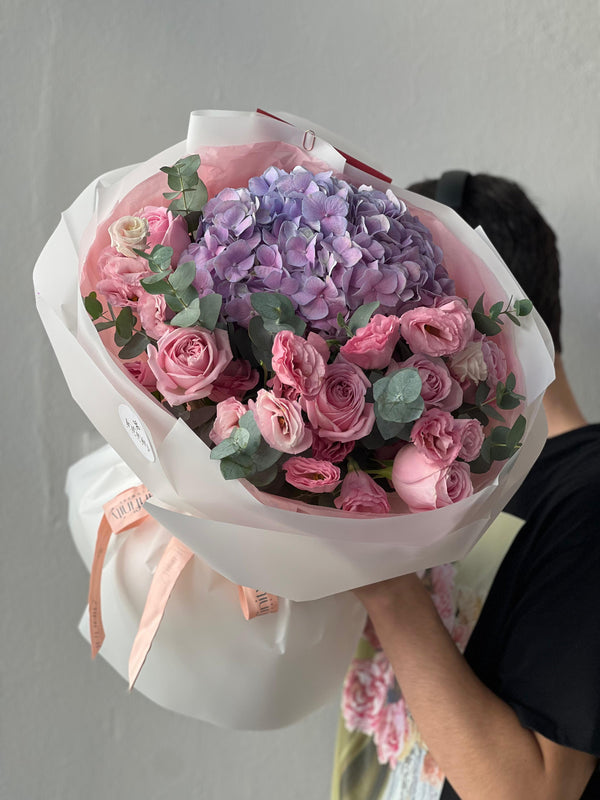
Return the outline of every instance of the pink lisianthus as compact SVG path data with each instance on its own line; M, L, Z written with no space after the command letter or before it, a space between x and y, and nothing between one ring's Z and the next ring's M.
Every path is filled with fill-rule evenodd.
M319 352L308 341L288 330L278 331L274 339L272 350L272 368L281 383L290 386L299 394L308 398L312 398L318 393L325 375L325 362Z
M392 770L396 765L398 760L410 735L410 723L404 699L400 698L397 702L384 705L376 723L373 733L374 743L376 747L378 762L382 764L387 764Z
M149 365L156 377L158 389L170 405L174 406L209 396L215 381L232 359L232 355L227 332L217 328L213 332L200 328L176 328L160 337L156 348L152 345L148 345L148 355Z
M334 463L340 463L354 450L355 442L339 442L329 439L321 439L317 434L313 432L312 453L315 458L325 460Z
M336 507L349 512L376 513L389 513L390 509L387 493L365 472L361 470L350 470L343 481L339 497L335 498L334 503Z
M220 402L230 397L234 397L241 401L246 393L255 387L259 380L259 374L246 359L237 359L232 361L218 377L213 385L209 398L215 402Z
M414 354L421 354L437 357L454 354L464 349L471 340L475 330L471 313L464 301L459 298L451 298L438 306L432 307L420 307L407 311L400 317L401 329L401 334Z
M285 473L285 478L288 483L298 489L315 493L323 493L335 491L340 482L340 469L330 462L311 458L295 456L289 459L282 465Z
M346 360L364 369L383 369L389 365L395 347L400 337L400 319L394 315L386 316L377 313L364 327L358 329L355 335L351 338L340 348L340 352Z
M123 307L128 306L136 308L140 298L145 292L140 283L142 278L152 274L148 267L147 261L137 256L129 257L112 253L111 249L107 248L102 254L99 260L99 268L102 278L97 285L97 292L105 296L111 305L117 307Z
M461 448L457 456L467 462L474 461L479 455L485 438L483 426L478 420L472 419L456 419L454 423L460 435L461 443Z
M275 375L267 381L267 385L276 397L283 397L287 399L296 401L299 400L300 396L299 392L293 387L287 384L281 382L277 375Z
M442 358L416 354L412 356L399 365L392 361L388 374L398 369L411 367L417 369L422 382L421 395L427 407L436 407L449 412L456 410L463 403L463 393L459 384L450 374L448 368Z
M422 415L414 424L411 431L411 440L418 451L439 468L447 466L457 458L462 446L460 430L462 426L457 426L457 422L450 413L436 408L432 408L425 411Z
M141 325L147 334L154 339L158 339L166 333L175 329L166 322L167 306L163 295L152 295L146 292L142 292L138 302L137 309Z
M312 440L312 431L305 425L302 415L302 409L296 401L286 399L282 397L278 398L271 392L261 389L258 393L255 401L250 400L248 404L253 413L261 435L270 446L283 453L298 454L310 447Z
M342 701L342 713L347 730L352 732L358 730L369 735L373 733L386 700L388 689L394 684L394 673L388 660L383 653L378 653L371 659L353 659L343 684Z
M215 421L209 435L212 442L216 445L229 438L234 428L239 427L239 420L248 410L246 406L240 402L234 397L230 397L217 404Z
M318 394L313 398L303 400L311 424L321 438L344 442L355 441L369 434L373 427L375 420L373 404L365 402L365 396L370 383L361 369L341 358L339 358L332 364L327 366L325 376Z
M177 265L182 253L190 244L187 223L183 216L174 216L166 207L146 206L138 212L138 216L145 219L148 226L147 247L151 251L154 246L159 245L168 246L173 248L172 264Z
M392 482L397 493L407 505L411 512L415 512L431 510L449 505L467 497L474 493L468 465L462 462L454 462L448 466L441 467L431 461L413 445L409 444L402 448L395 457L392 472Z
M125 361L124 365L135 381L151 392L156 391L156 379L147 361L137 360L133 361Z

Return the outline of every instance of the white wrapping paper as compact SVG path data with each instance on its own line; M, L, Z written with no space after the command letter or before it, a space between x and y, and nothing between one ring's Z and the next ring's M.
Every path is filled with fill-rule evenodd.
M527 430L523 446L490 485L463 501L436 511L404 516L392 515L367 519L332 513L316 515L265 506L243 481L223 481L217 462L210 460L208 447L181 421L176 419L126 374L104 347L83 306L78 287L79 263L85 256L97 226L121 196L164 166L202 145L241 144L251 141L285 141L302 148L305 130L316 126L304 121L299 128L256 115L231 112L193 112L187 145L184 141L143 164L98 178L70 207L37 262L34 278L39 311L74 398L97 428L154 495L147 510L214 569L233 582L254 587L297 601L313 600L372 582L463 557L513 494L542 448L546 433L540 397L554 375L546 330L536 314L523 319L522 327L507 331L520 358L520 381L517 390L526 395ZM524 295L491 246L447 207L392 186L396 194L426 214L433 213L442 224L485 263L505 296ZM341 173L345 160L328 142L311 136L312 151ZM123 408L137 422L136 436L130 437L122 423ZM385 188L384 184L362 173L363 181ZM352 180L356 182L361 171L352 168Z
M240 609L237 587L209 568L201 558L193 558L179 577L157 634L135 688L162 707L225 727L257 730L282 727L293 723L336 697L365 621L364 609L350 592L313 602L297 603L280 598L278 612L246 621ZM136 528L112 537L102 577L102 612L107 635L100 653L126 681L129 655L153 574L171 534L150 517ZM140 481L111 448L105 446L70 467L65 488L69 499L69 522L74 541L88 569L92 564L97 528L103 513L102 504ZM89 619L86 611L79 626L84 637L89 638Z

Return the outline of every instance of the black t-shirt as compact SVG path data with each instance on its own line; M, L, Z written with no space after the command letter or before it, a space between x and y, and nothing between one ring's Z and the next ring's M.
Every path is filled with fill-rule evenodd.
M560 744L600 756L600 423L571 431L549 440L533 468L505 511L525 521L500 567L464 654L469 664L483 682L514 709L523 725ZM582 798L600 798L600 774L597 768ZM446 781L440 800L451 800L458 797Z

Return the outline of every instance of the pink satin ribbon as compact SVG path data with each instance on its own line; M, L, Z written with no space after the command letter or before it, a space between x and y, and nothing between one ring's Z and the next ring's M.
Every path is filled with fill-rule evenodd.
M102 571L111 534L116 534L134 528L149 516L142 505L151 495L144 485L139 485L121 493L103 506L104 512L98 529L94 556L91 570L88 600L92 659L96 656L105 638L101 612L101 583ZM167 603L181 573L194 554L189 548L173 536L161 557L153 576L136 636L130 654L128 671L129 691L133 688L149 652L165 612ZM238 586L239 600L242 612L246 620L278 611L278 598L263 591Z

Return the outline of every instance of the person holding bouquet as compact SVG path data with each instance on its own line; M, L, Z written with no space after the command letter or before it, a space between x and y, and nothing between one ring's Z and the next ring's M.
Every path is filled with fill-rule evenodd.
M574 800L600 797L600 778L597 768L600 745L600 636L597 611L600 606L600 544L597 521L600 515L600 424L587 424L572 393L561 359L559 283L559 260L554 233L518 185L498 177L452 172L409 188L451 206L473 227L481 225L550 328L556 352L556 379L543 397L550 435L540 458L502 515L463 561L355 589L370 619L345 681L332 785L332 800L505 800ZM490 356L484 366L489 375L498 367Z

